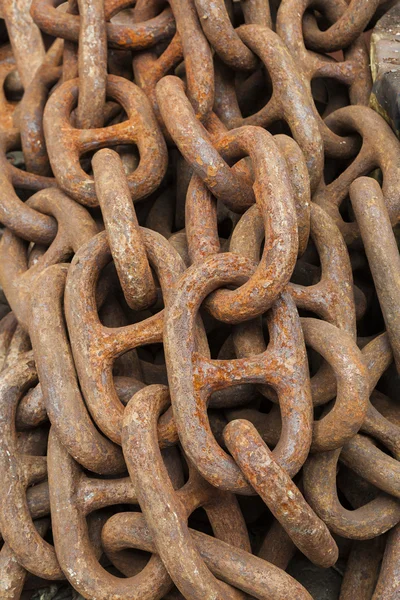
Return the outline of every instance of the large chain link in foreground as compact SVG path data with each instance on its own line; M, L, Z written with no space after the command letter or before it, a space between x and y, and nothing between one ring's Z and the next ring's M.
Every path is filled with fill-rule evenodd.
M336 576L329 598L344 600L394 600L400 597L400 263L396 225L400 220L400 143L386 122L368 106L371 85L370 60L365 33L383 12L380 0L211 0L3 0L0 36L0 285L0 536L0 599L43 598L34 590L48 587L55 598L68 598L67 586L88 600L306 600L322 598L312 581L325 572Z

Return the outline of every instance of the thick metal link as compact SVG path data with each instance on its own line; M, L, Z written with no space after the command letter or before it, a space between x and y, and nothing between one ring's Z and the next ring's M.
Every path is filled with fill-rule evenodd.
M261 354L248 358L229 361L214 361L196 352L193 324L201 298L218 285L238 282L247 275L245 264L231 253L207 259L196 268L191 268L180 282L180 290L167 310L165 329L165 346L167 366L170 374L170 385L172 404L181 442L186 453L206 479L215 485L239 493L249 493L250 489L234 461L218 446L211 432L206 415L206 408L209 395L219 388L241 383L271 383L282 395L282 403L284 407L285 425L280 443L276 450L282 465L293 475L300 469L311 442L311 401L305 369L305 354L301 346L302 335L297 315L291 297L283 296L275 303L270 319L270 346ZM293 436L301 436L302 442L293 446L288 441ZM290 334L287 339L279 332L283 323ZM279 369L268 371L268 365L279 365ZM284 358L285 352L290 352L291 359ZM185 311L180 307L187 306Z
M11 0L2 3L3 18L5 18L7 30L16 60L19 73L24 87L28 87L35 73L40 66L45 56L45 49L41 33L39 29L33 22L29 13L31 0Z
M400 460L400 410L397 403L400 365L399 140L382 116L368 107L371 82L368 30L390 6L392 0L239 0L4 0L0 13L0 491L0 597L9 600L28 599L39 585L46 597L60 593L104 600L309 600L318 597L317 577L308 583L309 563L328 569L323 576L324 598L333 577L342 584L331 596L343 600L396 600L399 584ZM379 24L398 29L396 7Z
M156 17L147 22L137 23L106 23L106 32L108 45L112 47L141 50L154 46L158 42L171 37L175 30L175 24L170 10L166 8ZM32 0L31 13L35 22L43 32L55 37L75 42L79 41L80 23L80 16L57 10L59 0ZM107 21L123 9L132 4L132 0L121 0L117 2L105 2L105 17Z
M230 66L236 69L253 70L257 64L256 58L252 52L242 41L239 34L235 31L230 22L226 7L223 1L211 2L208 0L195 0L196 8L204 31L208 39L220 58ZM256 2L252 0L249 2L244 2L244 15L246 23L270 27L272 25L269 6L269 3L264 0Z
M397 176L400 162L400 153L398 141L388 125L372 110L366 107L351 106L340 109L326 118L326 124L334 130L356 132L361 135L363 143L360 150L355 158L347 168L327 186L322 185L313 197L314 201L325 209L335 220L348 244L359 236L359 228L357 223L344 222L339 210L340 205L349 193L351 183L359 177L367 174L377 168L382 170L383 177L382 190L385 199L385 203L393 225L397 223L400 217L397 190Z
M142 321L121 328L109 328L102 325L97 312L95 291L100 271L112 259L105 233L101 233L88 242L76 255L68 274L65 299L66 317L69 333L71 337L74 359L84 397L90 411L98 427L113 441L120 443L121 430L124 407L119 400L113 383L112 370L114 359L128 350L144 345L162 341L163 313L159 312ZM142 230L150 262L157 272L165 298L174 293L174 286L184 269L183 263L179 256L162 236L148 230ZM97 351L94 350L93 344L97 344ZM86 325L82 329L82 321Z
M2 258L0 265L0 279L7 295L8 300L18 320L25 329L29 331L30 309L30 301L29 296L34 280L41 271L48 266L69 259L72 254L78 250L83 243L91 239L98 231L97 226L87 211L67 196L61 190L44 190L35 194L27 201L27 205L33 210L46 216L52 223L56 223L54 239L47 250L40 259L29 268L27 252L27 244L10 231L6 231L0 242L0 250Z
M338 62L329 56L316 54L307 49L303 35L302 24L303 15L308 7L313 4L313 0L283 0L279 7L276 24L278 33L299 65L304 82L308 89L310 98L312 98L311 81L317 77L326 78L331 78L349 87L350 101L355 104L367 104L371 86L371 78L368 61L368 55L364 40L359 37L352 45L344 47L344 61ZM335 156L351 156L356 148L356 140L349 138L343 138L333 133L319 117L320 130L324 143L325 151ZM327 0L319 2L319 7L335 20L340 19L348 7L347 3L343 0L333 3ZM314 111L318 119L318 113L315 106Z
M104 149L95 154L92 161L96 192L102 212L113 258L119 277L126 301L131 308L137 310L145 308L154 303L156 298L156 290L134 207L131 200L128 182L123 169L123 164L117 153L111 150ZM118 189L115 193L115 183L117 183Z
M265 106L253 114L243 118L235 92L232 78L228 76L225 80L223 93L231 99L229 109L225 98L222 110L215 110L222 121L230 128L245 125L256 125L264 127L270 127L279 120L287 123L293 136L303 151L309 171L312 192L316 189L322 175L323 163L323 143L319 129L318 120L314 114L312 104L309 100L306 87L303 82L294 58L290 54L287 48L278 35L268 28L257 25L242 25L237 31L239 37L261 60L266 70L272 86L272 94Z
M57 181L61 188L78 202L87 206L98 206L93 178L86 174L79 163L79 159L82 154L99 149L108 145L129 144L137 144L141 157L138 169L128 176L128 184L133 201L144 198L158 187L165 173L167 162L166 145L145 94L135 85L120 77L108 75L106 93L117 101L127 113L128 119L123 122L99 129L78 129L73 127L70 121L70 115L78 100L79 80L71 80L64 83L54 92L46 105L44 116L44 127L50 162Z

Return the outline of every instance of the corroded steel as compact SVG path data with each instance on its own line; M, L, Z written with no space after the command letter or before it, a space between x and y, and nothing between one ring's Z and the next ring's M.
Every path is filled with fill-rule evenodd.
M339 600L396 600L400 587L400 412L398 401L400 363L399 140L382 117L368 107L371 82L366 32L391 3L378 0L244 0L229 2L217 0L4 0L0 12L6 24L0 30L0 569L0 598L24 600L45 584L98 600L311 600L315 590L295 573L299 562L343 573Z

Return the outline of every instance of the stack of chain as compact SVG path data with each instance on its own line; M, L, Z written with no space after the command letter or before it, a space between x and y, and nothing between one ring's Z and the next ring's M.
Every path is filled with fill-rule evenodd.
M310 600L312 593L290 572L302 553L306 565L342 571L340 600L394 600L400 593L400 261L395 228L400 219L400 143L385 120L368 106L371 81L367 32L388 7L379 0L73 0L2 0L0 36L0 221L3 227L0 248L0 535L0 599L32 598L38 587L70 585L70 592L92 600Z

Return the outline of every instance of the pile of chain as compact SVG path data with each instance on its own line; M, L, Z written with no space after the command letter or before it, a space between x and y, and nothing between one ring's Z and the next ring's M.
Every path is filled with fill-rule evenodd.
M0 221L3 226L0 247L0 534L0 599L38 598L36 589L54 585L92 600L245 600L309 600L314 596L292 572L296 561L342 572L340 600L393 600L400 597L400 419L398 371L400 367L400 261L395 228L400 218L400 143L385 120L368 106L371 84L369 49L366 34L387 7L377 0L167 0L4 0L1 7L0 45Z

